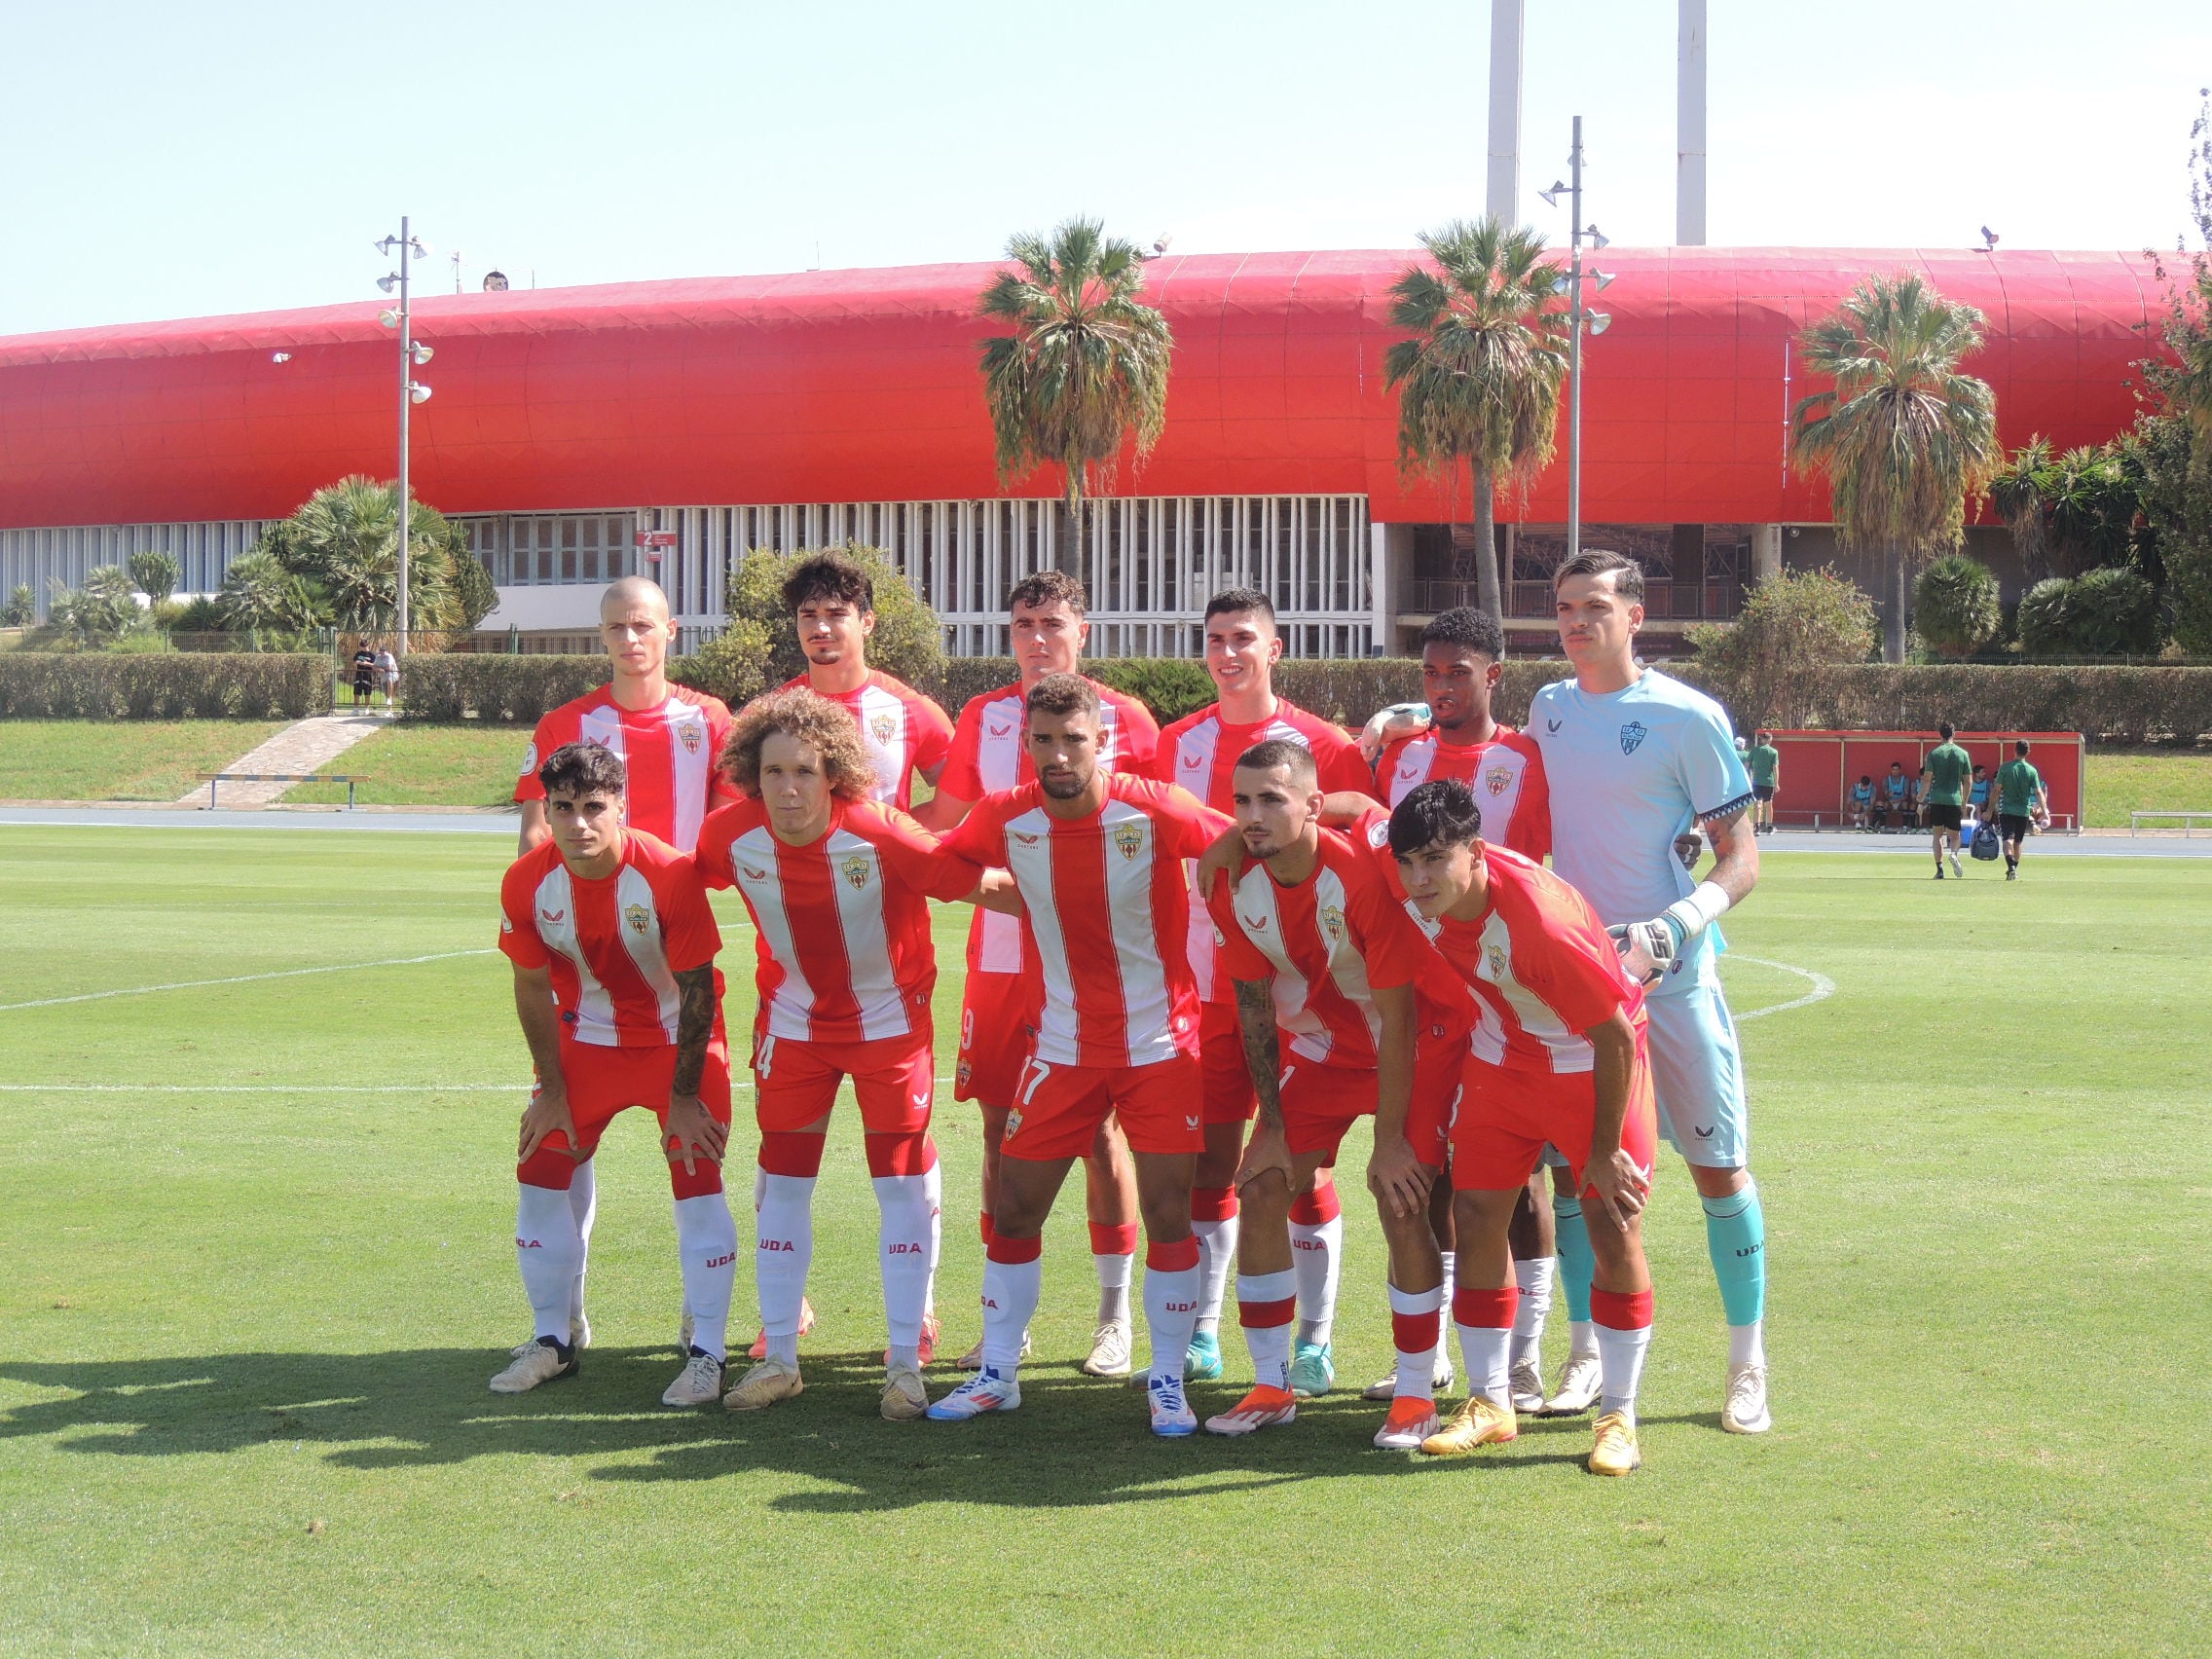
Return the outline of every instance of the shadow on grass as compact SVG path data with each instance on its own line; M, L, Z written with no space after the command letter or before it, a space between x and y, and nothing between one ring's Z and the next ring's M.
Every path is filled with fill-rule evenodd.
M139 1456L228 1454L285 1442L317 1448L333 1467L368 1470L448 1466L494 1455L605 1460L588 1478L610 1482L707 1481L767 1470L820 1485L775 1497L769 1506L793 1513L858 1513L944 1501L1048 1508L1178 1498L1330 1478L1415 1479L1479 1473L1486 1478L1586 1457L1588 1419L1530 1420L1513 1447L1445 1463L1372 1448L1382 1408L1347 1392L1302 1405L1298 1423L1246 1438L1163 1441L1150 1434L1140 1392L1053 1364L1025 1366L1023 1405L1016 1414L959 1424L884 1422L876 1412L882 1371L874 1353L807 1353L803 1396L760 1414L669 1410L657 1398L678 1368L670 1349L589 1349L580 1375L517 1397L492 1396L484 1382L505 1358L498 1350L435 1348L363 1354L252 1353L142 1360L0 1364L0 1381L68 1393L0 1412L0 1439L48 1438L72 1454ZM1200 1384L1193 1398L1200 1417L1235 1403L1239 1387ZM930 1373L933 1397L950 1386L958 1373L943 1365Z

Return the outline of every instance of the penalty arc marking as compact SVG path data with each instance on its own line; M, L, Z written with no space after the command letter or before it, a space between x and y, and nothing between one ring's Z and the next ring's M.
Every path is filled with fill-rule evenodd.
M1833 995L1838 987L1832 979L1817 972L1782 962L1732 952L1722 960L1734 960L1793 975L1807 981L1811 987L1807 993L1792 1000L1751 1011L1731 1014L1737 1023L1809 1006Z

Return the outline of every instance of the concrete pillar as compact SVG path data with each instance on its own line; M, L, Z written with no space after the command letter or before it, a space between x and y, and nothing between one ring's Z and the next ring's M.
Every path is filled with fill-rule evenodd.
M1519 197L1524 0L1493 0L1490 74L1489 141L1486 199L1486 212L1513 226L1519 223Z
M1783 526L1778 524L1765 524L1752 527L1752 582L1755 587L1781 575Z
M1707 0L1679 0L1678 18L1677 141L1677 204L1676 244L1701 246L1707 240L1706 208Z
M1392 585L1388 542L1388 526L1379 523L1370 523L1370 555L1371 654L1387 655L1393 652L1396 641L1394 615L1398 597Z

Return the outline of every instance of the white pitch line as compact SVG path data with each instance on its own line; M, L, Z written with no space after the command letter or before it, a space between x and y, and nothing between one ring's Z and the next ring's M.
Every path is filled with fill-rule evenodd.
M215 1085L199 1086L104 1084L0 1084L0 1092L52 1093L55 1092L181 1093L256 1094L260 1093L380 1094L409 1094L430 1092L470 1092L526 1093L531 1086L525 1081L507 1083L429 1084L390 1086L337 1086L315 1083L246 1086ZM754 1088L749 1080L733 1079L733 1090ZM935 1079L940 1084L953 1080L949 1074Z
M413 965L496 952L490 947L404 958L340 964L240 976L125 988L0 1005L0 1012L75 1004L117 997L338 973L389 966Z
M1784 1003L1743 1013L1732 1014L1734 1020L1738 1022L1802 1008L1819 1002L1834 994L1837 988L1833 980L1817 972L1782 962L1759 958L1731 951L1722 957L1723 961L1738 961L1794 975L1809 981L1813 987L1807 994Z

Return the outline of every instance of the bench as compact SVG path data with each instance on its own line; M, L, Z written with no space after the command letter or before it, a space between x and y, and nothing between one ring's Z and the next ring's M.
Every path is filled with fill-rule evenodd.
M215 808L217 788L221 782L344 783L347 787L347 811L355 807L355 786L373 780L364 775L325 774L253 774L230 772L209 773L202 772L195 775L209 784L208 809Z
M2136 834L2140 822L2147 820L2182 820L2185 837L2193 836L2194 820L2212 820L2212 809L2199 810L2130 810L2130 835Z

